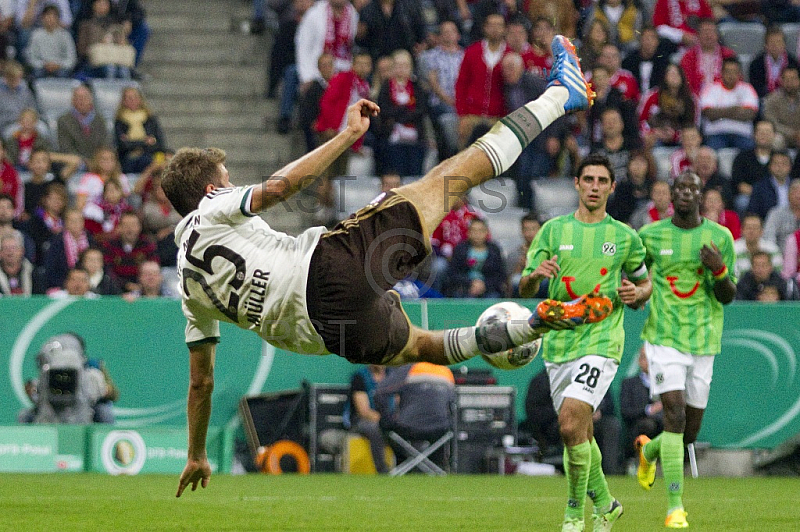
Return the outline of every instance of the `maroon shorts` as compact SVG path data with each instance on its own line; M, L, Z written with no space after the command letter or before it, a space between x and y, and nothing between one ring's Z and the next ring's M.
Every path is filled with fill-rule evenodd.
M381 363L399 353L407 344L410 332L410 325L396 293L387 291L399 281L405 279L430 251L429 237L424 228L417 210L411 202L393 192L389 192L340 223L331 231L322 236L313 254L310 265L307 289L307 308L313 325L324 341L328 351L339 355L354 363Z

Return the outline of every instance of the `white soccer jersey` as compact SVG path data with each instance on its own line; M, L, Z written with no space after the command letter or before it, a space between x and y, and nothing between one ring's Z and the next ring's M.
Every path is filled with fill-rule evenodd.
M758 111L759 107L759 99L752 85L739 81L733 89L729 90L720 82L705 86L701 92L700 101L701 110L712 108L742 107ZM734 134L751 137L753 136L754 128L752 121L742 121L724 118L712 122L708 120L704 120L705 126L704 131L705 135L726 134Z
M179 249L177 263L182 295L182 308L187 320L185 339L189 346L219 337L219 321L223 320L256 332L265 340L279 348L306 354L327 354L323 341L312 326L306 307L306 289L309 264L316 245L325 227L310 228L295 238L272 229L264 220L249 211L253 186L216 189L202 199L197 209L185 217L175 229L176 243Z

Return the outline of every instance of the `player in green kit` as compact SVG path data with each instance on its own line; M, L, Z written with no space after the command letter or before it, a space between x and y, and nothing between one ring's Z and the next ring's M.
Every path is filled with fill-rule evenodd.
M695 442L708 400L715 356L720 352L723 323L723 306L734 299L736 288L733 270L735 258L732 235L728 229L701 216L699 212L703 183L695 173L687 172L675 179L672 189L673 217L647 225L639 231L647 252L646 264L651 270L653 293L649 314L642 334L651 374L651 394L660 396L664 410L664 431L651 441L644 434L635 440L639 455L638 481L647 491L654 485L656 462L660 457L668 498L666 528L687 528L688 524L682 502L683 482L684 444Z
M650 296L651 286L644 260L645 250L639 237L634 230L609 216L606 211L607 200L615 188L615 177L610 162L605 156L593 154L581 161L574 184L579 196L579 206L575 213L554 218L543 225L529 248L527 264L520 282L520 293L526 298L535 294L541 281L549 277L548 297L555 300L568 301L590 292L604 293L612 298L613 310L606 320L574 330L553 332L544 337L542 351L551 387L551 394L559 419L560 431L565 447L565 465L568 483L568 501L562 527L563 532L584 531L584 506L587 493L594 502L593 531L609 531L622 514L623 506L610 494L601 465L602 455L593 435L592 415L605 395L617 371L624 344L623 305L640 308Z

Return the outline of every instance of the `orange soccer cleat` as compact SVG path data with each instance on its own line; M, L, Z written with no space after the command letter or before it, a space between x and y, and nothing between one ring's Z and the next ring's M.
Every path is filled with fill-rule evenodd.
M606 318L613 311L613 304L610 298L593 292L568 302L549 299L543 301L537 305L536 311L541 320L548 322L563 320L571 320L577 325L599 322Z

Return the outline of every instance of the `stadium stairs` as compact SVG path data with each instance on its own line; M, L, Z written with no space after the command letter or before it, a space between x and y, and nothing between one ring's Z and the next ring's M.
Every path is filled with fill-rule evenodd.
M278 101L263 98L271 41L270 31L259 37L242 31L242 22L249 19L251 6L248 0L172 0L168 2L147 0L144 3L152 35L142 62L142 71L146 74L143 87L147 100L160 119L170 146L175 149L187 146L205 147L214 146L224 149L228 155L227 167L234 183L242 185L256 183L301 154L296 151L302 140L292 135L282 136L274 132L274 125L278 112ZM276 229L296 235L307 223L306 218L291 200L288 206L270 209L268 221Z

